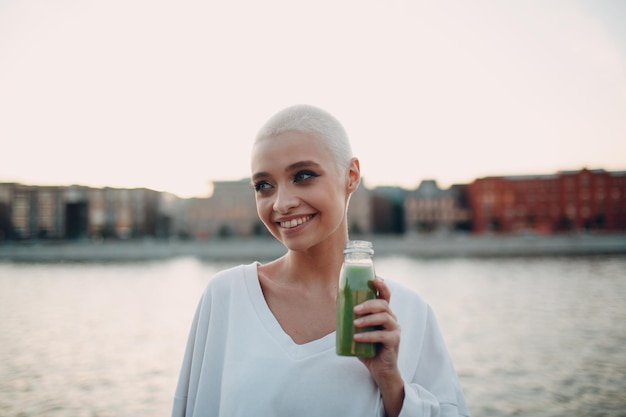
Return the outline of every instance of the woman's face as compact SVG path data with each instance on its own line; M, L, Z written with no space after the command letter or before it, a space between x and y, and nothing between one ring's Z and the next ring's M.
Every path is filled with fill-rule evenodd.
M290 131L271 137L262 139L254 145L251 162L252 182L255 189L257 211L260 218L272 235L282 242L289 250L305 250L322 242L334 234L345 232L346 223L345 216L348 193L353 191L350 178L355 176L354 168L341 173L331 152L323 146L323 142L311 134L295 131ZM357 167L356 177L358 185L358 165L352 163Z

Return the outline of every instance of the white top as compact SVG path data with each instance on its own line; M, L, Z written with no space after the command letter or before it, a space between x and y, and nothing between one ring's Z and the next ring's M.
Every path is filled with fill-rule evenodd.
M335 352L335 332L309 343L298 345L283 330L266 303L257 275L257 263L224 270L211 279L199 303L192 325L174 400L172 417L296 416L301 417L338 416L346 417L385 416L381 396L367 369L357 358L337 356ZM430 307L414 292L397 284L386 281L391 291L391 307L398 318L402 330L398 365L405 383L405 399L400 416L469 416L459 382Z

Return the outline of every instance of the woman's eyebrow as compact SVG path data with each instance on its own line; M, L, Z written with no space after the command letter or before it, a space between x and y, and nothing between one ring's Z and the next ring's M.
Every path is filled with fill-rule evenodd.
M306 161L302 161L296 162L286 167L285 172L286 170L286 172L295 170L300 168L309 167L314 167L319 169L320 165L317 163L311 160L304 160Z
M289 165L285 168L285 172L288 172L303 168L309 168L314 167L312 168L320 169L321 165L311 160L305 160L303 161L299 161ZM270 176L270 173L262 171L263 172L258 172L252 175L251 180L255 181L261 178L265 178Z
M257 180L260 178L268 177L269 175L269 173L265 172L258 172L253 175L251 179L253 181Z

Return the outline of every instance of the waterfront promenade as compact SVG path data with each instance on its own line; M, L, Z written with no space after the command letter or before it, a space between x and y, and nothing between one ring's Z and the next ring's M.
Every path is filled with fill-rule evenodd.
M214 261L238 261L269 260L285 253L285 248L273 238L229 238L203 241L153 240L58 242L50 242L4 243L0 244L0 261L37 262L125 261L154 260L188 256ZM526 235L522 236L481 236L461 235L439 236L414 236L392 237L375 235L362 238L373 241L377 256L401 255L424 258L465 257L557 256L626 254L626 235L601 235L579 234L577 235L547 236Z

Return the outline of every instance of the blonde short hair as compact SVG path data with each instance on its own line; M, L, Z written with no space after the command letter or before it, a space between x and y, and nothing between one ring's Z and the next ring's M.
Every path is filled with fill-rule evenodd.
M296 131L311 134L324 141L331 153L335 158L338 166L342 170L347 168L353 156L351 145L346 132L341 123L332 115L324 110L314 106L301 104L288 107L280 111L270 118L259 130L255 139L255 143L262 139L273 137L288 131Z

